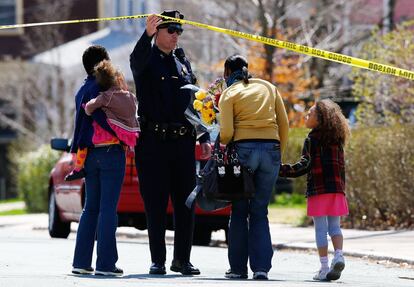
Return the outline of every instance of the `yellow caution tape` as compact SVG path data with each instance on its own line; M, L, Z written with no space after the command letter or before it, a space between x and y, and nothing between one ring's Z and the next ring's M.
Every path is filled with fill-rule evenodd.
M87 23L92 22L110 21L117 20L138 19L147 17L151 14L141 14L143 15L121 16L116 17L98 18L86 19L76 20L72 20L56 21L50 22L32 23L22 24L8 25L4 25L0 26L0 30L7 29L25 28L29 27L44 26L52 25L71 24Z
M270 38L229 29L222 28L192 21L169 17L157 14L157 16L176 22L214 31L233 36L289 50L299 53L347 65L370 70L408 79L410 80L414 80L414 72L396 67L365 60L358 58L311 47L290 42ZM0 30L5 29L23 28L30 27L52 25L69 24L86 23L90 22L107 21L146 18L151 14L142 14L140 15L124 16L100 18L76 20L56 21L52 22L32 23L0 26Z

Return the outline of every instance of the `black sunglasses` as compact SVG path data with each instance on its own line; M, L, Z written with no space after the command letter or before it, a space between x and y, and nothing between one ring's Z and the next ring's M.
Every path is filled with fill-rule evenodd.
M174 34L175 32L179 35L181 35L183 33L183 29L179 27L175 26L168 26L167 30L169 34Z

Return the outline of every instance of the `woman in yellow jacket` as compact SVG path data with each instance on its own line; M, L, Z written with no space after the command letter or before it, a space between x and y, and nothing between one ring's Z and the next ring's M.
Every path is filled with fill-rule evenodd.
M227 144L233 140L241 163L253 171L256 191L255 197L249 200L241 200L233 202L229 228L229 245L228 254L230 269L226 273L225 277L229 278L242 279L248 277L247 263L250 259L250 267L253 272L253 279L262 280L267 280L272 260L273 252L267 215L270 197L279 171L281 160L281 154L286 146L288 134L288 120L282 98L274 85L267 81L249 76L247 59L240 55L234 55L227 58L224 67L224 75L227 85L227 89L223 91L219 101L220 119L220 138L222 144Z

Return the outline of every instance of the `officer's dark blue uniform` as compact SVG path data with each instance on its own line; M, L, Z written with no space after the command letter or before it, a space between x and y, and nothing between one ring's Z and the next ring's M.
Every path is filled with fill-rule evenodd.
M194 83L194 79L188 68L189 63L182 64L174 53L166 54L155 45L151 45L152 38L145 31L136 45L130 57L130 64L136 86L136 92L139 104L138 112L141 124L141 132L135 152L141 194L144 200L146 212L152 262L158 266L164 268L166 257L165 237L166 223L166 210L170 194L174 208L174 222L175 228L173 265L189 264L194 224L194 210L188 209L185 205L185 200L195 186L195 134L194 129L186 119L184 113L190 101L190 96L180 92L180 87L190 83ZM153 274L164 274L161 269L154 269ZM192 273L190 268L188 274L199 274ZM177 271L183 273L179 267ZM172 265L171 270L175 271Z

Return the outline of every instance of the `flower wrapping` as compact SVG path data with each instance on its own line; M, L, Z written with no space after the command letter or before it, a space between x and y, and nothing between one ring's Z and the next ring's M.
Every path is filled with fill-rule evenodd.
M207 132L211 133L216 127L213 125L217 123L218 103L219 98L221 94L224 89L225 82L223 78L217 78L213 83L209 85L207 90L204 90L194 85L189 84L180 88L185 94L189 94L190 101L188 106L185 111L185 115L188 121L194 126L197 135L197 139Z
M203 135L208 132L208 134L211 130L211 126L210 128L206 123L204 123L199 112L194 108L193 104L195 100L196 100L195 95L200 89L200 88L196 86L191 84L188 84L180 88L183 92L188 93L190 96L189 103L184 113L186 118L193 126L195 128L196 134L197 139L198 139Z

